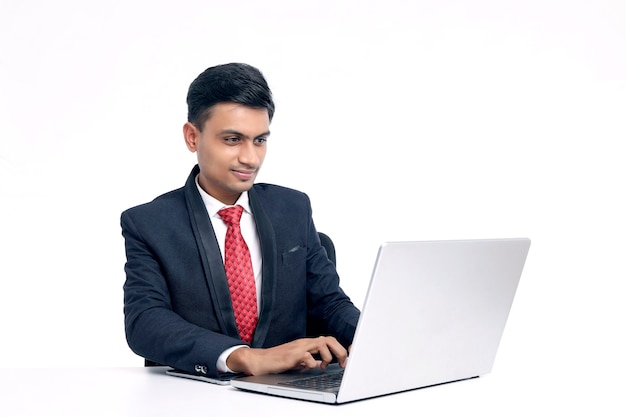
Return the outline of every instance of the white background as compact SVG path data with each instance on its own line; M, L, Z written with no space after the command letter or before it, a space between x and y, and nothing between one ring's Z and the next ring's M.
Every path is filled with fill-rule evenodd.
M494 369L494 375L520 392L519 401L544 401L554 413L569 408L608 415L616 412L617 397L625 392L624 294L625 264L624 141L626 137L626 3L620 0L462 1L214 1L88 1L0 0L0 185L1 367L140 366L142 361L129 350L124 339L122 304L124 250L119 224L120 211L182 186L196 159L183 144L182 127L186 117L185 95L190 82L208 66L234 61L250 63L263 71L274 93L277 108L268 153L259 181L276 183L305 191L311 196L317 228L333 236L343 285L358 306L362 303L378 246L382 241L530 236L531 250ZM335 210L355 202L343 219L335 216Z

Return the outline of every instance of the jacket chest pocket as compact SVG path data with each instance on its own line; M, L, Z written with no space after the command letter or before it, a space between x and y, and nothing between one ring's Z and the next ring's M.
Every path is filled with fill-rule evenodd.
M303 246L296 246L286 252L283 252L281 256L282 264L283 266L287 266L296 265L299 263L306 263L306 248Z

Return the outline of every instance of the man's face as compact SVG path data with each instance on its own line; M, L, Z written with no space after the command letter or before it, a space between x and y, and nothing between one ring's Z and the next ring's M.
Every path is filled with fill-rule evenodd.
M183 129L186 143L189 150L197 153L198 163L200 168L199 183L203 190L215 198L226 204L234 204L242 192L251 188L265 157L270 122L267 110L248 107L242 104L226 102L217 104L211 108L210 115L201 132L192 123L186 123Z

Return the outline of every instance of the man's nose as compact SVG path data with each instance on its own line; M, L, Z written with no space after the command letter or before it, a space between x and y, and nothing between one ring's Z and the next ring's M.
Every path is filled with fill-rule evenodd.
M240 148L239 157L239 162L246 165L250 167L258 167L261 161L258 147L251 141L245 141Z

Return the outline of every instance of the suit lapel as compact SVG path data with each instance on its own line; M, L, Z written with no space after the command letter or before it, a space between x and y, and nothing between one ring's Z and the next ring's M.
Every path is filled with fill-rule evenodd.
M227 280L219 247L214 231L203 201L197 189L195 178L199 172L199 167L195 166L188 178L184 188L185 198L196 243L200 253L201 260L211 299L221 328L223 333L232 337L239 338L234 316Z
M254 186L248 192L249 200L261 246L262 260L262 277L261 302L259 318L253 341L253 346L263 346L272 319L272 315L275 310L274 305L276 297L275 298L276 252L277 252L275 236L273 227L260 202Z

